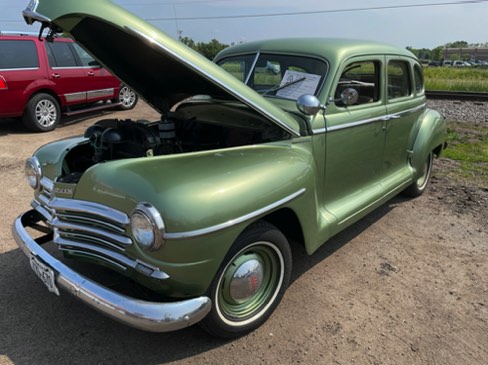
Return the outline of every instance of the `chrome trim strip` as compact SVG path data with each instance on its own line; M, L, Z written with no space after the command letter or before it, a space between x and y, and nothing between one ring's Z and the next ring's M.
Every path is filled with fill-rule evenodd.
M391 114L387 114L383 116L369 119L361 120L340 125L334 126L329 127L325 129L321 129L313 130L313 134L317 134L326 132L330 132L349 128L371 123L378 121L387 121L393 119L398 119L400 115L413 113L418 111L426 107L427 103L421 105L414 108L403 111L396 113Z
M60 221L66 222L68 224L72 222L84 224L89 224L94 227L98 227L112 231L116 232L115 233L125 234L125 228L118 225L114 224L95 218L85 216L81 216L76 214L71 214L57 211L56 214Z
M303 188L298 191L282 199L260 209L240 217L230 220L226 222L209 227L197 230L191 231L172 233L165 233L164 239L169 240L179 240L197 237L202 236L218 231L222 230L241 223L259 216L268 212L276 208L293 200L303 194L307 190Z
M377 117L348 123L335 126L328 127L327 130L329 132L350 128L362 125L369 124L374 122L381 121L385 120L385 116L381 116L383 117Z
M55 210L66 210L72 212L86 213L99 216L105 220L110 220L120 225L127 225L130 223L130 219L126 214L119 211L103 205L86 201L77 200L60 198L54 198L49 202L49 207Z
M212 307L210 298L203 296L177 302L150 302L126 296L107 288L100 284L81 275L52 256L31 238L25 227L36 223L32 215L35 215L35 211L28 211L16 219L12 228L12 232L15 240L26 256L35 256L54 271L56 285L75 296L79 300L108 316L127 325L146 331L159 332L165 332L172 331L190 326L198 322L205 317Z
M0 69L0 72L7 71L32 71L41 69L38 67L30 67L28 68L4 68Z
M189 62L188 59L181 57L163 44L141 32L131 27L126 26L126 29L147 42L158 47L171 56L189 66L196 71L224 89L239 100L250 106L260 113L268 118L276 124L287 131L294 136L300 136L299 132L296 131L284 123L279 119L276 118L251 100L244 97L233 90L214 77L203 70L193 63Z
M87 93L87 100L95 99L97 98L114 96L115 90L114 88L106 88L108 89L104 89L89 91Z
M86 101L87 93L85 92L81 92L77 93L63 94L67 102L73 102L82 101Z
M318 129L312 130L312 133L313 135L326 133L327 132L327 128L322 128Z

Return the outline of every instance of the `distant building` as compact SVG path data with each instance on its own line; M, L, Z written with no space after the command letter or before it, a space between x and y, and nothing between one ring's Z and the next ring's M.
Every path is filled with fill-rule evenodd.
M447 48L442 51L442 57L447 60L453 59L472 60L479 60L488 61L488 48L479 48L467 47L465 48Z

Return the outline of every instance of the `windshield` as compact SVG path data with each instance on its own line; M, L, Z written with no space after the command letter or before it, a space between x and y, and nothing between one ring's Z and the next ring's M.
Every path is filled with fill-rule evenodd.
M323 60L302 56L298 56L275 54L254 54L229 57L219 61L218 64L238 79L246 84L258 92L268 97L272 97L292 100L296 100L304 94L317 95L327 72L327 63Z

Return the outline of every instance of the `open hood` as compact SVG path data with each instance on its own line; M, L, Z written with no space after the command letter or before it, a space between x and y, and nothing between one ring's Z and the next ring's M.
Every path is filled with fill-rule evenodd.
M148 23L107 0L32 0L22 14L29 25L36 21L55 30L67 33L73 38L114 74L133 89L154 108L163 114L167 113L174 104L194 95L209 95L213 98L241 102L245 104L295 136L299 135L300 129L298 123L293 117L276 106L218 66L180 42L172 38Z

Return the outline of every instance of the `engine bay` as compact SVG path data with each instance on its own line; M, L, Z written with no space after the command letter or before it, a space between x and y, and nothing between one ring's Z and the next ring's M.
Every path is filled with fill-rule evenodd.
M219 107L219 113L211 112L212 118L201 112L197 106L192 108L184 108L176 113L172 113L158 121L106 119L99 121L85 130L84 135L86 142L74 148L66 154L62 176L58 177L58 182L71 183L77 183L84 171L96 164L109 161L130 158L144 158L156 156L186 153L234 147L272 142L290 138L289 134L275 125L255 116L239 113L230 114L225 108ZM209 111L208 105L202 110Z

